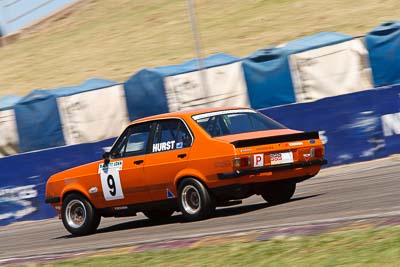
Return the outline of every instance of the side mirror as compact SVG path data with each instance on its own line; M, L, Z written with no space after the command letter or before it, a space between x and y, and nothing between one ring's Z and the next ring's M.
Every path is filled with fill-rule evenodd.
M109 163L110 161L110 156L111 158L110 152L105 152L104 154L103 152L102 158L104 159L104 163L105 165Z

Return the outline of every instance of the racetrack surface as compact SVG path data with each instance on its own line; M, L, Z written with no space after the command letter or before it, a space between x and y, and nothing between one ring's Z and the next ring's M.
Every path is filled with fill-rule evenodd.
M166 240L228 232L239 232L254 229L261 229L283 225L296 225L309 222L324 221L332 221L350 218L365 218L390 214L400 214L400 156L394 156L389 158L344 166L325 169L316 177L299 184L295 195L291 202L270 207L261 197L255 196L245 200L242 205L218 209L214 217L204 221L188 223L182 221L180 214L176 213L169 221L163 224L157 224L148 220L141 214L135 217L103 219L97 233L91 236L79 237L73 237L64 229L60 220L52 219L42 221L24 222L6 226L0 228L0 258L11 258L33 256L45 254L92 250L137 244L151 241Z

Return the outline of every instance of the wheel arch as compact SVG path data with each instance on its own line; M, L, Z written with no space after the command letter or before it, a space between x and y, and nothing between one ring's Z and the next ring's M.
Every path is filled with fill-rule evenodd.
M191 169L187 169L185 170L184 170L179 173L178 174L174 181L174 184L177 191L178 192L179 185L181 184L184 179L191 178L197 180L203 184L208 190L209 188L207 184L207 180L199 171Z
M60 196L63 203L64 201L64 200L68 195L73 194L73 193L78 194L82 196L86 199L94 206L90 198L89 194L85 192L84 188L74 185L76 186L70 187L68 187L63 190L61 196Z

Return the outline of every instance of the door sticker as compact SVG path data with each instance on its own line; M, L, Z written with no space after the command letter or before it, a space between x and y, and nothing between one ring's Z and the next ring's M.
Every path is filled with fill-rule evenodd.
M183 142L178 142L176 145L177 150L178 149L182 149L183 147Z
M175 141L173 140L171 141L170 141L158 143L153 144L152 152L159 152L171 150L175 149Z
M111 162L106 165L102 164L99 165L99 169L98 171L100 175L101 183L104 197L106 201L115 200L124 198L120 180L119 171L122 169L123 161L117 161L115 162Z
M253 159L254 165L254 167L260 167L264 166L264 154L255 154Z
M175 198L175 196L172 191L169 190L169 188L167 188L167 197L168 199Z

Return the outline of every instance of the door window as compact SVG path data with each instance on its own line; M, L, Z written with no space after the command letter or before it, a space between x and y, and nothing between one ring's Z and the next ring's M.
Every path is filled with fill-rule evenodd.
M192 143L192 137L189 131L184 123L180 120L176 119L170 120L162 120L158 122L152 142L151 152L155 153L160 152L190 147Z
M152 123L143 123L131 126L123 133L114 146L111 151L112 158L117 158L133 156L145 154L147 149L148 140L150 135Z

